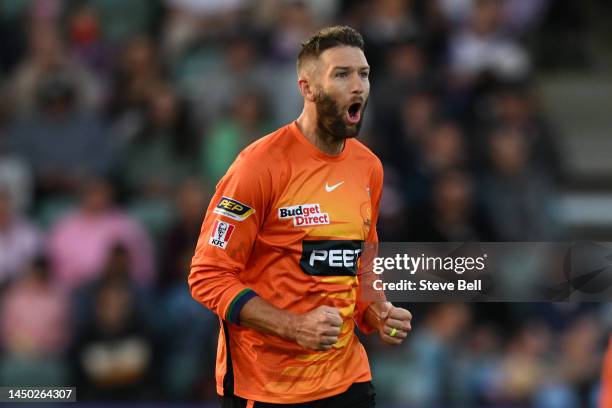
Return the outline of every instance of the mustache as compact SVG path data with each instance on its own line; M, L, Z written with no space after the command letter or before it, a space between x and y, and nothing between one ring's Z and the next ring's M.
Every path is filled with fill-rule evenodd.
M353 104L358 103L362 105L364 105L368 102L367 101L365 98L361 97L355 97L351 99L349 103L349 106Z
M347 113L347 109L352 105L356 103L360 104L359 110L363 112L368 103L367 99L360 96L356 96L351 99L349 105L344 108L332 97L324 92L320 92L315 101L317 113L317 127L322 135L331 139L338 140L342 140L349 138L357 137L361 128L363 121L363 113L360 121L356 124L351 126L347 125L345 117Z
M315 102L317 106L317 110L321 110L330 113L334 112L341 116L342 116L345 110L341 108L340 104L336 100L326 93L321 92L316 95ZM348 104L346 106L347 108L355 104L360 104L360 110L364 110L370 100L360 96L358 96L350 99Z

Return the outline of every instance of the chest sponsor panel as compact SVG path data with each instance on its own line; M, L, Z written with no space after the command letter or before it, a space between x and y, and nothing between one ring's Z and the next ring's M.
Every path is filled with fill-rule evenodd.
M300 261L300 265L302 269L306 274L314 276L356 276L358 269L358 261L361 255L363 247L363 241L359 240L304 240L302 243L302 253Z

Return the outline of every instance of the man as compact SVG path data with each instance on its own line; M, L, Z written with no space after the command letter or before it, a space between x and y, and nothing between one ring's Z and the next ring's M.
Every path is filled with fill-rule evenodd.
M304 100L304 110L296 121L257 141L242 152L219 183L206 215L192 264L189 282L193 297L220 316L221 325L217 361L217 391L221 395L222 407L248 407L287 406L348 408L375 407L374 394L367 356L354 332L355 324L366 334L377 330L384 343L401 344L410 329L411 313L386 302L370 302L358 296L359 282L357 268L363 242L377 242L376 225L382 188L382 165L375 155L354 139L358 135L369 92L369 67L363 52L364 45L361 35L350 27L331 27L320 31L303 44L297 63L298 85Z

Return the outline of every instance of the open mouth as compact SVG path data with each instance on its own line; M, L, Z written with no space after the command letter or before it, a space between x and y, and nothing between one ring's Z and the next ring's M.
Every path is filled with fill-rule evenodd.
M361 110L362 104L360 103L354 103L349 106L347 113L347 118L349 123L354 124L358 123L360 121L361 117Z

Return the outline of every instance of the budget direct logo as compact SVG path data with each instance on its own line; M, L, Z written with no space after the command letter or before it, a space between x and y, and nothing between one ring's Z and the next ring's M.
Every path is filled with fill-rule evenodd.
M279 208L278 212L278 216L280 220L289 219L293 219L293 225L297 227L302 227L319 225L330 224L329 214L321 212L320 205L318 204L304 204L300 205Z

